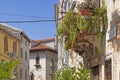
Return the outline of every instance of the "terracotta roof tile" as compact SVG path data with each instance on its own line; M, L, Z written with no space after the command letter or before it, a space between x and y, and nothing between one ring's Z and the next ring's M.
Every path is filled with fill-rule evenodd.
M52 41L55 41L55 38L48 38L48 39L36 40L31 40L34 42L40 43Z
M52 51L57 52L56 50L51 47L44 44L40 44L36 46L35 46L30 49L30 51L34 51L43 50L48 50Z

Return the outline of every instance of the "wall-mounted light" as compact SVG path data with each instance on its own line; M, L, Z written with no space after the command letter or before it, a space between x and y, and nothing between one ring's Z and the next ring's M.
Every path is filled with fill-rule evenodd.
M36 69L41 69L42 68L40 64L35 64Z

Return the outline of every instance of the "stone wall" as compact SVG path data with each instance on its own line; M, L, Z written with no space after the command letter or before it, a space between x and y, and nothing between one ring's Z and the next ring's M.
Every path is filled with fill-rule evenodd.
M46 55L45 55L45 51L34 51L34 52L30 52L30 56L29 56L29 64L30 66L29 66L29 72L30 72L30 75L32 73L34 74L34 78L35 80L46 80ZM40 56L40 65L41 65L41 68L40 69L36 69L35 65L36 65L36 56L38 56L39 55ZM31 76L31 75L30 76Z
M57 53L56 52L46 51L46 80L54 80L55 76L55 72L57 69L57 61L58 63L57 59L58 61L57 57Z
M112 69L112 80L118 80L120 79L119 74L120 76L120 67L119 69L120 65L119 67L120 61L119 59L120 55L119 57L120 51L120 24L119 26L120 22L120 15L118 14L120 7L120 1L118 0L110 0L109 2L106 0L104 1L106 1L107 11L108 24L106 36L106 49L105 56L105 60L107 60L111 59Z
M10 58L10 55L13 51L13 42L16 42L17 44L17 49L16 47L17 52L15 53L17 57L18 56L18 52L19 40L18 40L13 36L8 33L4 30L0 30L0 43L1 41L0 50L0 60L7 60L7 62ZM7 36L8 38L8 50L5 54L4 49L4 37Z

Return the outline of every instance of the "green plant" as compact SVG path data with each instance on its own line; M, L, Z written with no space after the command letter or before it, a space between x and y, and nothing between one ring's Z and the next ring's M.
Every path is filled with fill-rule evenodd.
M87 9L91 10L95 8L96 7L96 3L94 1L90 0L91 1L86 1L80 2L82 3L78 5L78 9L80 10L83 9Z
M90 71L91 70L87 69L84 68L82 63L79 63L79 68L76 69L75 67L66 67L61 70L56 71L56 73L55 80L90 80Z
M78 13L79 14L76 14L72 11L71 10L68 12L63 20L61 27L58 30L58 34L60 37L62 41L64 38L65 44L65 49L69 49L74 50L74 46L77 41L77 36L82 33L84 35L89 34L87 33L93 34L97 34L99 38L99 41L103 40L102 39L103 34L105 33L106 19L106 8L107 7L103 6L100 8L94 8L91 12L90 16L82 16L82 15Z
M13 75L12 74L13 69L18 65L19 61L20 60L14 60L16 61L10 60L9 62L3 61L0 62L0 80L7 79L8 80L12 80Z
M59 35L61 39L60 40L66 39L65 40L65 46L66 44L65 49L66 49L70 48L68 47L72 45L75 40L77 33L77 28L75 28L75 24L76 26L77 24L76 25L77 17L78 16L74 15L73 11L70 10L66 15L62 23L60 28L59 28L57 32L58 32L58 36Z

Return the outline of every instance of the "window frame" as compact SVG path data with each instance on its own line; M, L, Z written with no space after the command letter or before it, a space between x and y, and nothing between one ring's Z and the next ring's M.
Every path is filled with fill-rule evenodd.
M4 36L4 52L6 53L8 50L8 37L6 36Z
M20 72L20 79L24 78L23 77L23 74L22 76L23 69L21 67Z
M13 42L13 52L17 53L17 42L15 42L17 41Z
M20 58L23 58L23 48L20 48Z
M27 51L25 51L25 61L29 60L28 59Z
M104 80L112 80L112 64L111 59L106 61L105 62L105 72L106 78L105 76L106 79Z
M40 56L38 54L35 59L36 63L36 64L40 64Z
M27 80L27 68L25 71L25 79Z

